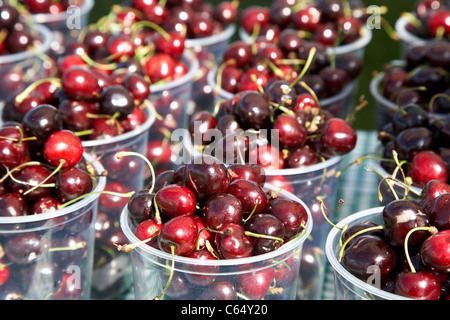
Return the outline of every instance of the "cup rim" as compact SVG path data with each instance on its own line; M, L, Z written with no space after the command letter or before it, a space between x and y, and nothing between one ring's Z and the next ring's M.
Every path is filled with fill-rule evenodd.
M394 27L395 30L401 40L409 45L422 45L426 44L427 40L420 37L418 37L410 33L407 29L408 22L406 18L402 16L400 16L396 21Z
M88 140L82 141L83 148L89 148L111 144L115 144L133 137L143 134L151 127L155 120L155 116L151 113L150 114L149 108L145 108L144 110L147 116L147 117L144 123L138 127L128 132L110 138L94 140Z
M223 98L228 100L234 97L236 95L221 88L217 90L216 86L215 75L219 67L215 66L208 71L207 78L207 83L212 89L215 95ZM356 80L353 80L346 85L342 91L335 95L324 99L319 99L319 102L322 107L326 107L336 102L341 100L352 92L356 84Z
M282 190L279 194L286 196L288 198L298 202L303 206L306 211L308 218L306 228L301 236L286 243L278 249L268 253L244 258L234 259L204 260L200 261L197 259L181 256L175 256L174 259L176 263L182 263L187 265L198 264L209 266L238 266L261 262L280 256L289 252L302 245L312 231L313 225L313 221L311 212L307 205L299 198L291 193L284 190ZM128 209L125 205L120 217L120 226L126 237L132 244L140 241L130 229L128 221ZM155 256L155 257L170 260L172 260L172 255L165 252L144 244L133 250L142 250L139 254ZM264 188L275 191L279 191L279 188L266 183Z
M236 30L236 25L233 23L227 26L223 31L218 34L213 34L213 35L201 38L189 38L185 40L185 43L186 47L190 48L201 47L207 47L221 42L229 39L232 37Z
M42 37L41 45L30 50L4 55L0 56L0 65L13 63L33 57L35 55L34 52L41 53L46 53L50 48L52 41L53 36L51 30L44 25L36 24L32 26Z
M372 29L364 25L361 29L361 35L358 39L351 43L338 46L334 48L333 47L327 48L327 53L331 55L332 54L340 55L354 52L363 48L367 46L371 42L373 35ZM250 39L250 35L241 27L239 29L239 35L241 40L247 43Z
M325 245L325 252L328 260L334 271L360 289L370 293L378 297L388 300L412 300L412 299L384 291L373 286L359 279L344 268L335 256L335 248L332 246L334 239L340 236L341 230L337 228L342 228L347 225L351 226L354 221L359 219L372 217L380 214L385 206L380 206L361 211L353 214L343 219L336 224L328 234Z
M325 169L336 165L341 162L343 156L335 156L324 161L311 165L298 168L272 169L264 169L266 176L276 176L280 175L287 176L302 174L306 174ZM192 139L188 132L189 131L185 131L183 136L183 140L182 144L183 148L189 152L191 157L201 156L201 153L195 149L192 143Z
M100 192L104 190L106 183L106 177L100 174L104 171L104 168L100 162L95 159L87 152L83 152L83 159L87 162L93 165L96 171L99 175L96 186L91 192L96 192L89 195L73 204L61 209L51 212L39 214L23 216L13 217L0 217L0 225L6 224L25 223L30 223L48 220L63 216L80 209L93 202L100 197Z
M54 14L50 13L40 13L32 14L31 17L33 22L35 23L42 24L58 22L67 19L68 15L68 11L64 11L59 13ZM80 11L82 15L86 15L90 12L94 5L94 0L84 0L82 6L80 7Z
M192 81L192 80L197 73L199 69L199 62L196 56L190 48L186 48L183 53L182 58L189 63L189 70L186 74L179 78L172 81L166 82L168 83L154 84L150 85L150 96L157 93L177 87L181 86Z

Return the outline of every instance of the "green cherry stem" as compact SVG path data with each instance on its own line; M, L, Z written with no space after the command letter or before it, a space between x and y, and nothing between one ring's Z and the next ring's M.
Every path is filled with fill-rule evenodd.
M295 80L292 82L291 82L289 87L292 88L302 79L307 72L311 66L313 62L317 49L314 47L312 47L309 52L308 57L304 66L302 70Z
M95 194L107 194L121 197L125 197L130 198L135 192L136 191L132 191L127 193L120 193L109 191L104 191L106 190L102 191L95 191L88 193L82 195L78 197L68 201L58 206L58 209L61 209L66 207L88 196Z
M45 185L46 182L58 172L59 172L66 162L66 160L64 159L60 159L58 166L56 167L54 171L38 184L29 189L25 192L23 194L24 196L30 193L36 189L43 185Z
M367 232L378 230L382 230L384 229L384 225L378 225L380 226L370 227L365 229L358 232L357 232L348 238L342 245L339 252L339 262L343 262L342 261L344 254L345 249L349 242L355 238L356 237Z
M120 152L116 153L116 158L119 159L120 159L125 156L135 156L139 157L145 161L150 169L152 176L152 183L149 193L153 193L153 189L154 191L156 177L155 172L153 166L149 160L143 155L141 153L128 151L122 151L124 152Z
M43 83L50 82L59 87L63 86L62 85L61 80L60 78L44 78L36 81L31 84L15 97L15 102L18 103L22 103L27 97L30 93L36 89L36 87Z
M172 258L170 275L165 287L163 289L160 295L154 298L154 300L162 300L164 296L165 293L170 285L171 282L173 277L174 272L175 258L175 247L173 244L171 247L171 252Z
M411 270L412 273L416 272L412 262L411 261L409 253L408 244L409 238L412 233L416 231L427 231L431 233L432 234L434 234L438 232L438 230L436 227L432 226L427 226L429 227L416 227L410 230L405 237L404 244L405 255L409 266Z

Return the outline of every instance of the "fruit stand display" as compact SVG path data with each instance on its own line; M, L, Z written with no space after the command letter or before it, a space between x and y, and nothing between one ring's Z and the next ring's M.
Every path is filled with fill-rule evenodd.
M0 265L0 300L9 300L385 300L448 300L450 296L450 41L450 1L440 0L373 4L368 0L279 0L258 2L231 0L133 0L108 2L91 0L5 0L0 2Z

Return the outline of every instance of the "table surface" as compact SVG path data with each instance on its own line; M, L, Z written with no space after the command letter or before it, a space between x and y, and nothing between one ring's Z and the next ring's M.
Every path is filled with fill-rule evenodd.
M363 161L361 164L349 166L348 169L343 172L338 181L337 199L343 199L344 203L331 219L334 223L349 215L369 208L379 206L377 194L378 180L377 174L368 171L368 162ZM375 131L357 131L358 139L355 149L350 153L343 157L342 168L350 164L360 157L374 151L378 143ZM334 273L330 265L327 263L324 285L322 296L322 300L334 300ZM125 295L124 299L129 300L134 300L133 289Z

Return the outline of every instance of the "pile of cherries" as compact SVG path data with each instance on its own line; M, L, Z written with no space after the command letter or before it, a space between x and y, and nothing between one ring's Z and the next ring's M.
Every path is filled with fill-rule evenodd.
M450 78L448 74L450 70L450 59L448 53L450 50L450 42L439 40L431 41L425 45L418 45L409 47L405 53L404 61L400 63L391 62L385 66L384 75L380 83L380 92L385 98L390 100L401 106L413 103L420 105L426 110L432 113L437 113L447 115L450 111L450 101L443 94L448 96L450 92Z
M67 215L53 218L45 218L47 214L64 208L68 208L91 193L96 186L98 176L104 172L95 172L93 166L84 159L82 142L72 131L61 129L61 118L48 119L54 121L45 126L39 126L33 118L25 116L23 123L11 122L5 123L0 130L0 158L2 178L0 184L0 215L5 218L15 218L15 224L12 220L10 226L16 230L23 228L22 232L3 232L0 243L1 250L0 261L0 299L78 299L87 285L83 279L80 283L81 288L74 285L70 279L72 274L69 268L74 265L83 268L89 248L87 244L91 236L89 225L95 213L92 209L81 208L83 214L70 220ZM42 214L42 221L36 220L30 230L20 225L20 218ZM52 237L48 237L46 224L52 227ZM9 224L4 224L5 229Z
M450 24L447 22L450 17L450 3L446 3L441 0L420 0L415 3L414 11L406 16L406 19L410 20L406 28L408 32L414 35L427 40L438 38L448 39L450 35Z
M242 165L238 164L226 166L215 158L208 156L200 156L174 170L170 170L158 175L149 188L136 193L129 199L127 207L130 220L136 229L134 235L143 242L131 244L117 244L119 250L129 251L140 245L149 245L159 250L176 255L203 260L238 259L255 256L271 252L302 235L308 221L307 211L303 205L271 190L266 191L264 169L257 165ZM193 261L191 271L205 272L209 275L199 275L175 272L168 288L158 299L165 295L170 298L235 299L241 294L250 299L263 299L266 295L293 294L279 289L295 280L298 272L298 259L295 255L283 263L251 273L252 281L246 275L242 277L228 277L218 276L219 266L196 267Z
M450 133L450 116L447 116L443 119L434 117L430 118L426 111L420 106L416 104L409 104L400 108L395 113L392 121L384 126L383 130L379 132L379 138L382 144L383 160L380 165L389 173L394 174L394 169L398 172L396 176L400 181L404 181L404 177L409 177L411 181L407 183L421 189L429 180L438 180L444 182L449 182L450 166L450 147L449 143ZM399 163L401 170L396 169Z
M244 9L240 17L241 26L247 34L252 35L256 30L258 37L262 38L269 41L276 41L283 30L288 29L294 30L305 39L309 39L319 43L327 47L333 47L337 45L348 44L353 42L360 38L362 29L366 19L364 7L361 1L322 0L312 1L276 0L268 7L264 7L256 5Z
M450 187L447 183L436 180L431 180L424 186L419 200L397 199L392 201L385 206L381 214L383 223L379 224L369 221L355 224L342 231L342 245L339 259L344 268L361 280L367 282L374 273L367 273L368 267L378 267L378 274L382 290L413 299L428 300L448 300L450 296L450 229L449 203L450 195Z
M79 7L83 6L84 0L57 0L59 1L53 0L19 0L19 3L23 5L31 14L57 14L66 11L71 5L75 5Z
M239 40L230 43L226 48L215 76L216 86L223 90L232 94L248 90L258 91L260 87L264 87L272 79L284 79L292 84L298 94L308 93L299 85L297 78L302 72L312 48L316 50L315 56L312 64L308 67L308 71L303 80L315 93L319 99L324 99L338 94L361 73L363 65L361 58L353 54L344 54L331 57L326 51L326 47L315 41L305 40L292 29L282 29L276 41L269 42L257 40L252 44ZM333 110L336 114L340 110Z

